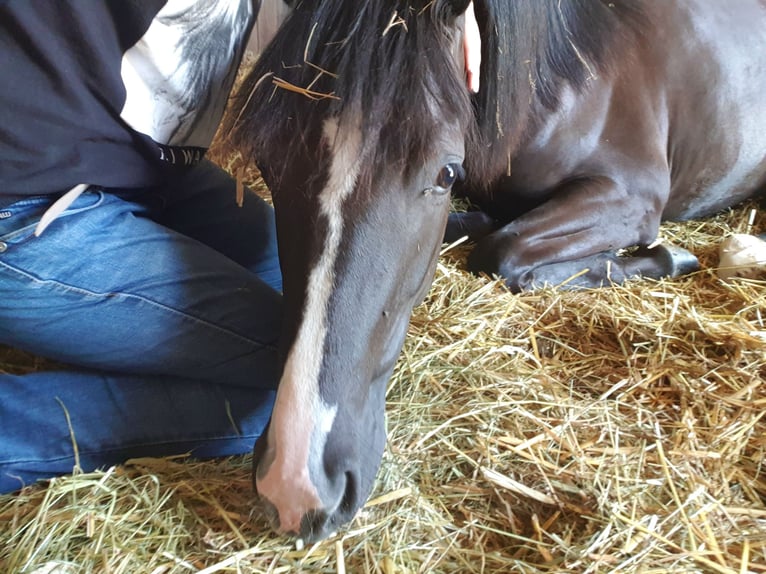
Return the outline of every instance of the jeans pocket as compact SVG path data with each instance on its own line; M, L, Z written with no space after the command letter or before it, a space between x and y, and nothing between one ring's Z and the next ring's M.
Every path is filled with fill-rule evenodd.
M4 217L0 222L0 252L5 251L9 246L18 244L30 238L33 234L36 226L44 214L56 200L59 196L34 196L14 203L2 209ZM101 205L104 200L104 192L98 189L89 189L77 198L68 209L63 212L57 219L68 217L90 210Z

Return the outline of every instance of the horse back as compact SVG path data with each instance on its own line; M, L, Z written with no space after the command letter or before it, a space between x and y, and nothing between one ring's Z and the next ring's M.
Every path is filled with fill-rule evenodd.
M662 35L652 49L651 59L658 63L667 99L667 155L671 178L671 189L664 216L672 219L704 216L739 202L762 189L766 183L766 2L762 0L738 0L731 2L710 2L706 0L682 0L662 7L670 13L665 27L657 30ZM672 48L663 54L663 43Z
M574 179L603 176L625 182L629 193L645 193L630 189L630 182L639 179L653 189L663 219L683 219L711 214L753 195L766 184L766 0L734 0L725 3L706 0L677 0L671 3L648 0L646 4L647 24L624 44L610 47L616 52L608 73L594 73L582 90L563 84L556 110L549 110L537 102L532 128L512 157L510 174L499 182L497 187L514 193L494 193L497 211L510 213L520 205L532 207L550 200L560 185Z

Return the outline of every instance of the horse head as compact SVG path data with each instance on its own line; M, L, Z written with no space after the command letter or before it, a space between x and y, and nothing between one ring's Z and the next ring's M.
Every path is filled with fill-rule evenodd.
M255 447L254 478L256 489L279 529L308 540L320 539L351 519L369 495L385 448L385 390L403 343L412 308L421 301L430 286L449 211L450 188L462 175L466 135L471 131L473 118L464 68L463 15L470 0L361 0L357 2L298 2L243 84L230 128L235 144L257 162L274 198L284 287L283 372L270 425Z

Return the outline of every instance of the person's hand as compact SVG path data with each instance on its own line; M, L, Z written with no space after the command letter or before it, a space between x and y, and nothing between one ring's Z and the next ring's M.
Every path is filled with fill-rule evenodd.
M475 14L473 2L470 2L465 14L464 50L465 54L466 77L469 90L474 93L478 92L480 88L481 43L481 38L478 25Z

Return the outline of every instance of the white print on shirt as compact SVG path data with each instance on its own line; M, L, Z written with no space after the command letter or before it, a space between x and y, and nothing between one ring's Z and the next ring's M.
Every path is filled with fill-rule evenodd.
M209 146L222 116L246 40L244 36L253 17L252 0L168 0L141 39L124 54L120 73L128 95L120 115L136 131L146 134L159 144L205 148Z

